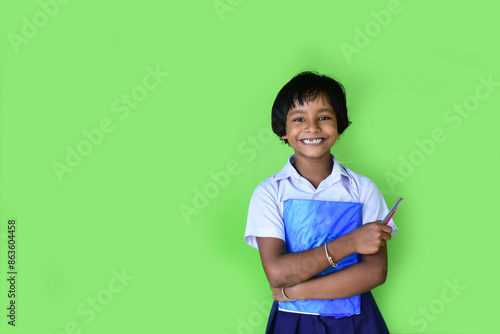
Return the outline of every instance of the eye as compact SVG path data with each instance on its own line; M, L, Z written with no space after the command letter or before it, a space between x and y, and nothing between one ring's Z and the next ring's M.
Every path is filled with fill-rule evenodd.
M293 122L303 122L304 120L304 118L300 117L293 119Z
M326 120L331 119L331 117L327 116L322 116L321 115L320 120Z

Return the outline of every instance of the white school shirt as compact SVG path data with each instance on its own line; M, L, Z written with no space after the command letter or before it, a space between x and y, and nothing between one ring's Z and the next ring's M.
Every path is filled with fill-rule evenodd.
M389 211L381 193L375 184L365 176L354 172L348 168L340 165L333 155L331 155L333 163L332 173L320 183L317 189L306 179L300 175L292 165L296 156L292 155L283 169L260 183L253 192L250 202L244 239L250 246L258 248L257 237L273 237L285 240L285 232L283 220L283 202L289 199L296 199L326 201L355 202L362 203L362 225L377 220L382 220ZM392 236L398 231L392 219L387 224L393 228Z

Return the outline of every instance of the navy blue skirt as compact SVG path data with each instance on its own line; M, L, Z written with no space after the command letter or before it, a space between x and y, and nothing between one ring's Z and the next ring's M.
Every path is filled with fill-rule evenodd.
M278 308L278 303L274 301L267 325L266 334L342 334L370 334L389 333L388 329L375 301L371 291L361 294L361 314L337 319L334 317L328 317L316 315L310 315L279 311Z

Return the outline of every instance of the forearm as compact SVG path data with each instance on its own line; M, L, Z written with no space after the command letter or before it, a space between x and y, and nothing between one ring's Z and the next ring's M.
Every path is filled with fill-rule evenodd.
M278 256L271 257L267 252L262 250L267 249L268 245L261 244L269 241L268 240L259 240L259 248L261 251L261 258L266 258L264 269L269 282L272 286L279 287L287 287L296 285L306 281L331 265L327 258L324 245L319 246L315 248L300 252L286 253L284 248L280 251ZM355 252L349 235L345 235L327 243L327 250L333 261L336 262Z
M289 298L296 299L332 299L345 298L366 292L384 283L387 275L387 251L386 247L382 247L378 254L363 256L362 261L339 271L331 274L312 279L292 287L286 288L286 293Z

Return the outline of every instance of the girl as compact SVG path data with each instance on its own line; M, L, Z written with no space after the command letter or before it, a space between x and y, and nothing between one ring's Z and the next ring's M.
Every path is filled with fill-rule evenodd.
M386 225L381 225L380 221L388 211L383 196L371 180L340 165L330 151L339 136L349 125L344 89L341 84L329 77L310 72L302 72L284 86L278 94L272 109L272 127L274 132L295 150L283 169L258 185L251 198L244 240L259 251L264 270L271 287L274 302L268 322L266 333L306 334L321 333L388 333L387 327L369 290L385 282L387 274L387 242L397 230L392 220Z

